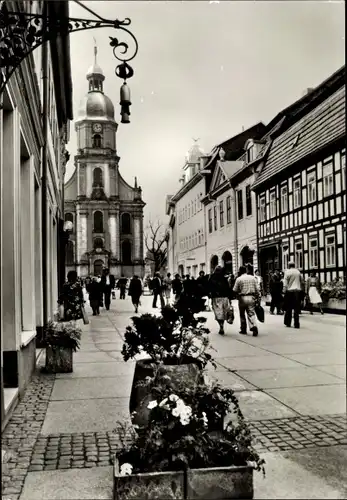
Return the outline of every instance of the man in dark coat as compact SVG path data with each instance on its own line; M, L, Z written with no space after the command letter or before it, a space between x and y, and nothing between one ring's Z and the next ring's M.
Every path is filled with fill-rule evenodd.
M89 297L90 305L93 311L93 316L101 314L100 313L100 302L102 299L102 290L101 285L98 281L96 277L93 277L92 281L88 283L86 289L89 295Z
M104 269L103 272L101 279L101 283L102 291L104 295L104 304L106 308L106 310L110 310L111 294L113 289L114 291L115 285L115 279L114 275L110 275L109 273L109 269Z
M157 307L157 300L158 296L160 298L161 308L164 308L165 304L163 296L163 284L159 273L155 273L155 275L152 281L153 301L152 307L155 308Z
M270 290L271 298L270 313L273 315L276 307L277 314L282 314L281 308L282 302L282 294L283 284L278 270L276 270L272 276L272 277L270 281Z
M117 287L118 288L120 289L120 299L124 300L126 296L126 290L127 282L128 282L127 278L122 275L120 279L118 280Z
M135 310L135 314L136 312L137 314L140 301L140 298L143 292L143 289L141 281L137 275L134 275L130 282L128 293L129 296L131 296L133 305L134 305Z

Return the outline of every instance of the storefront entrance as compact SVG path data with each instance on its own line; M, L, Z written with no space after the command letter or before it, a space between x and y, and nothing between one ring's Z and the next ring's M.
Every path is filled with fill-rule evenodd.
M259 259L261 276L262 276L264 284L264 289L266 293L269 293L269 279L270 273L277 269L280 269L279 252L279 244L268 246L263 248L259 247Z

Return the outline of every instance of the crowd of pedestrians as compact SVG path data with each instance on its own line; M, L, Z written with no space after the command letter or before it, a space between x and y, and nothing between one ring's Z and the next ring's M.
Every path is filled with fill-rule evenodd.
M203 300L207 311L213 310L215 318L219 326L219 334L224 335L225 322L232 324L234 320L234 312L232 300L237 299L240 319L240 334L247 335L247 324L254 337L258 335L257 318L260 322L264 322L264 310L260 304L265 297L264 282L258 270L253 273L253 266L248 264L239 268L238 277L226 272L225 268L218 265L210 276L201 271L196 279L188 274L183 277L176 273L173 279L169 272L165 278L156 272L152 279L148 278L146 282L153 296L152 307L157 309L159 300L161 308L178 302L180 298L187 299L197 298ZM59 304L64 310L63 316L65 320L82 318L84 311L83 285L86 289L94 316L99 315L102 307L110 309L111 298L116 299L116 288L120 291L119 299L125 300L127 288L136 313L141 303L140 299L144 292L142 280L136 274L132 277L128 287L128 279L122 275L118 280L105 268L101 276L79 279L75 271L70 271L59 299ZM268 275L268 290L271 296L270 314L284 315L284 326L291 327L293 321L295 328L300 328L300 317L303 301L312 315L314 306L318 306L322 315L321 282L313 271L305 284L302 275L293 262L289 262L286 272L276 270Z

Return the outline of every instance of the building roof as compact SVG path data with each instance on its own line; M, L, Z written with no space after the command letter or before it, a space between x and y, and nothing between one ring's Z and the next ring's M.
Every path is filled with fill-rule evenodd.
M229 161L237 160L243 153L245 144L248 139L259 139L263 136L266 131L266 127L261 121L253 126L231 138L217 145L214 149L219 150L220 147L225 151L225 161L231 160Z
M296 123L273 140L269 154L264 166L253 186L256 187L272 178L288 167L293 165L302 159L318 151L329 144L341 138L346 135L345 114L345 88L344 86L337 91Z
M87 119L109 120L114 121L114 107L112 101L103 93L99 91L95 91L93 92L89 92L83 99L80 105L78 112L78 118L75 122Z
M227 179L229 179L234 175L240 170L241 170L243 166L243 162L239 161L222 161L224 162L219 162L219 164L223 171Z

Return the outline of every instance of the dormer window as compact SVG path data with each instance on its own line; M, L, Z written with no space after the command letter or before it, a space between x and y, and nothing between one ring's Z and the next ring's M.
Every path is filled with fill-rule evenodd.
M251 163L254 159L254 142L252 141L248 141L246 148L246 161L247 163Z
M93 137L93 148L100 148L102 147L101 136L99 134L95 134Z

